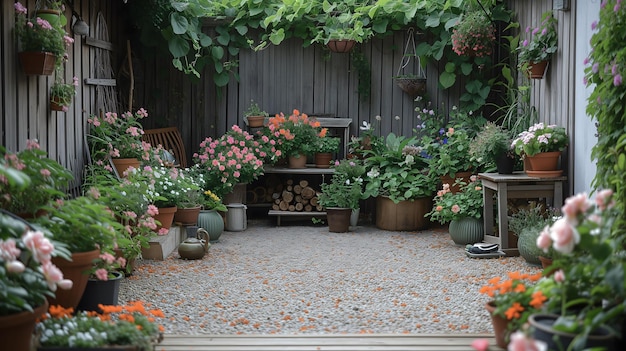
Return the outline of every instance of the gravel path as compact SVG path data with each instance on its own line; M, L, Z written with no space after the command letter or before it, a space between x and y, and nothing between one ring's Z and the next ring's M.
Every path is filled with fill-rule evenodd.
M181 260L176 252L163 261L140 261L134 275L122 282L120 303L140 299L162 309L168 319L164 325L168 334L296 334L353 333L492 333L491 322L483 306L488 298L477 291L493 276L505 276L508 271L536 272L538 268L530 266L520 257L496 259L471 259L466 257L463 248L454 244L445 230L440 228L417 232L388 232L369 226L359 226L351 233L329 233L326 226L289 226L275 227L266 220L249 221L248 229L243 232L225 232L202 260L191 261Z

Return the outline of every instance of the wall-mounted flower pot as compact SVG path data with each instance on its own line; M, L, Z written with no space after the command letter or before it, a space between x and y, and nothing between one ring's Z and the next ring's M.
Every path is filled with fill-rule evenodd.
M51 99L50 104L50 109L54 111L64 111L64 105L62 105L57 97L55 97Z
M53 53L47 52L40 52L28 51L26 52L20 52L18 56L23 70L26 75L51 75L54 70L57 57Z
M248 124L248 126L251 127L263 127L264 125L265 120L265 116L248 116L246 117Z
M534 79L543 79L546 70L548 65L549 61L543 61L539 62L533 62L528 64L528 74L529 78Z
M426 92L426 82L427 82L426 78L394 78L396 82L397 86L398 86L406 93L414 99L420 96L424 96Z
M356 43L354 40L330 40L327 45L330 51L338 53L345 53L350 52Z

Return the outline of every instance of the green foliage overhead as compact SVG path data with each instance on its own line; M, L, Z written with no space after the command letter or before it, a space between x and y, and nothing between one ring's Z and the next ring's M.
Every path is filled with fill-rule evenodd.
M141 10L134 11L133 17L143 32L159 31L165 39L175 67L186 73L198 77L205 66L215 66L214 79L218 86L227 85L233 66L233 58L241 48L262 49L269 45L278 45L288 38L301 38L304 48L318 42L324 44L331 39L350 39L361 43L373 37L383 37L395 31L415 27L426 40L418 45L416 53L425 62L429 60L448 62L448 66L439 78L441 88L446 89L454 85L462 75L468 82L477 81L468 86L463 99L473 110L483 105L490 90L485 78L485 71L492 66L491 57L473 57L459 56L452 51L451 31L465 11L483 11L494 21L510 22L510 13L501 1L483 0L480 6L476 0L386 0L380 1L358 0L328 1L309 0L134 0L131 5ZM215 28L208 37L206 26Z

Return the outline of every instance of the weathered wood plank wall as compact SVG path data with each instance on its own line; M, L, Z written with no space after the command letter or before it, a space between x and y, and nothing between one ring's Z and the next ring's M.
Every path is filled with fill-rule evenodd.
M551 60L544 79L539 80L521 81L522 78L520 74L520 84L530 84L531 90L531 102L537 109L540 121L565 127L570 137L570 143L574 143L574 122L577 117L574 107L574 95L576 84L582 85L582 77L575 77L574 70L575 65L583 62L575 62L575 8L577 0L571 0L571 10L563 11L553 11L558 23L558 50ZM534 27L540 25L542 13L553 9L553 0L534 1L516 0L508 0L507 4L517 15L517 20L520 24L522 41L526 36L525 28L529 26ZM562 162L568 176L568 193L572 194L575 174L574 170L568 161L574 157L572 148L568 148ZM594 132L590 131L589 137L593 137Z
M78 88L77 93L67 113L57 112L49 110L49 91L54 81L54 76L28 76L23 73L18 60L19 47L14 32L15 19L14 14L14 1L2 1L0 19L2 42L0 49L1 64L0 75L2 82L0 86L0 137L2 145L13 152L25 149L27 139L37 139L44 150L54 159L71 170L76 178L73 187L80 185L85 157L83 141L87 123L87 118L93 111L95 104L95 88L82 83ZM81 82L86 78L93 76L93 50L84 44L85 38L74 35L75 42L68 50L69 59L65 64L64 80L70 83L75 75ZM118 36L116 28L111 22L112 15L119 6L118 2L97 2L85 0L76 0L73 5L75 9L89 25L93 34L97 12L103 12L113 35ZM31 12L36 9L36 0L21 1ZM64 12L70 22L72 17L69 8ZM68 24L66 30L72 35Z

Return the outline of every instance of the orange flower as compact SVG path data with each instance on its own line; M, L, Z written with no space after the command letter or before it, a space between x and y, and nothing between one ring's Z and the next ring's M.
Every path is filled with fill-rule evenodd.
M524 307L518 302L514 302L509 309L506 310L505 315L508 320L521 317L521 312L525 311L524 310Z
M529 304L530 304L531 307L538 309L542 307L544 302L547 301L547 296L543 295L542 291L537 291L532 294L532 298Z
M326 136L328 129L326 128L322 128L318 136L322 138L324 138Z
M63 306L59 305L51 305L49 308L48 312L49 312L51 317L54 318L59 318L68 317L72 315L74 311L74 309L70 307L71 308L64 308Z

